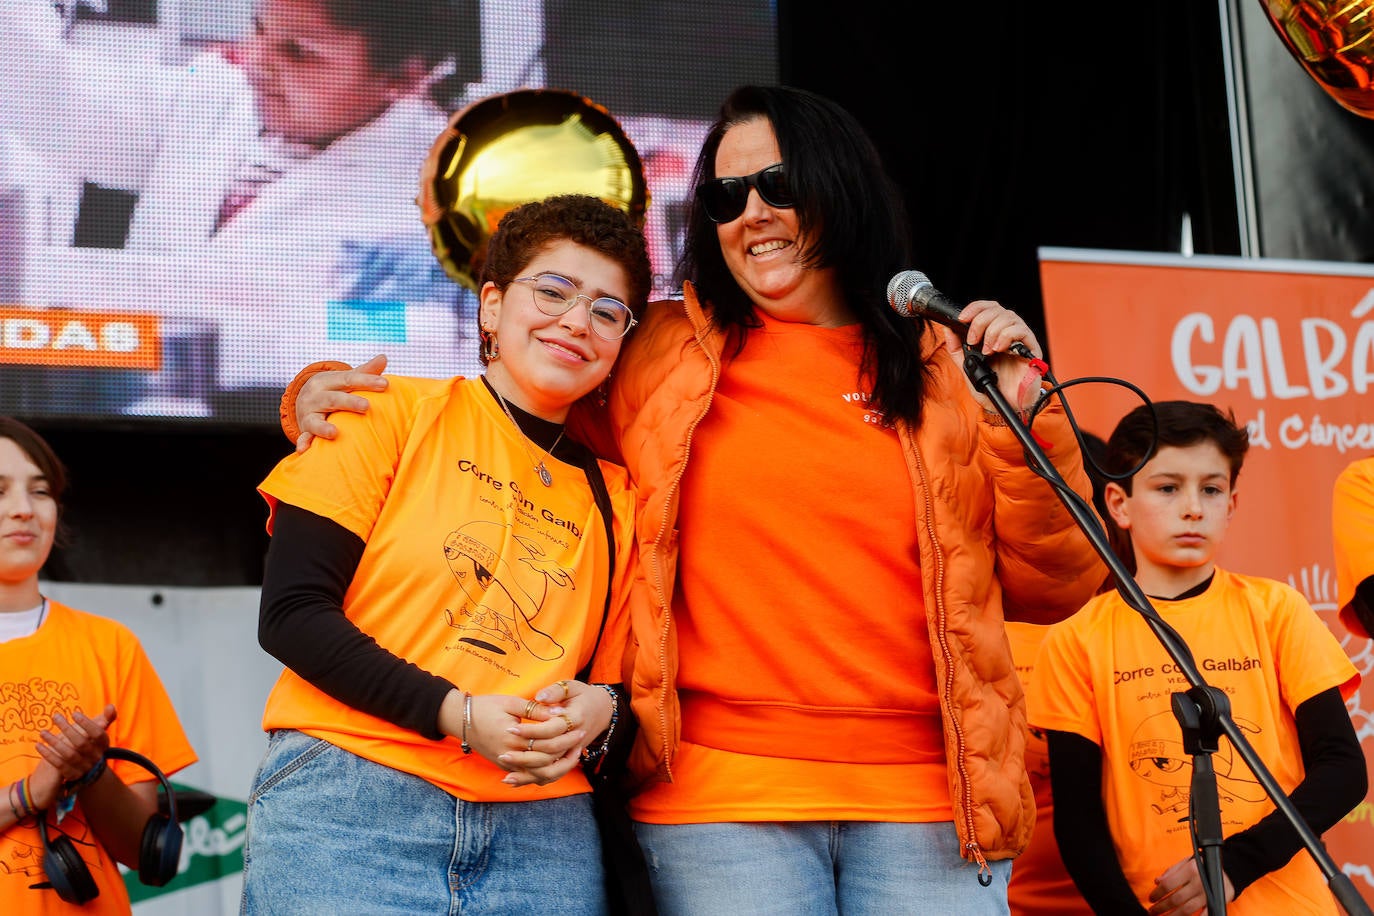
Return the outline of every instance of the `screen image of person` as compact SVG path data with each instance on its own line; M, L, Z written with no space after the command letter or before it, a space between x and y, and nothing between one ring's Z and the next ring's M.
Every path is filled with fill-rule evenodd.
M118 143L72 153L67 184L47 200L47 214L30 220L30 253L24 295L29 305L158 312L160 336L184 342L160 348L159 372L86 372L88 386L74 391L126 414L219 415L242 420L271 419L283 369L328 342L363 358L383 345L399 354L397 370L436 376L454 371L459 353L477 368L475 338L460 346L476 305L435 263L414 202L420 165L448 118L429 91L460 65L453 59L456 37L479 29L476 0L398 0L387 5L344 0L257 0L250 30L240 41L196 53L184 64L145 76L108 73L123 95L143 93L155 112L128 130L157 132L142 147L152 153L129 187L108 187L91 178L117 173L108 161ZM65 107L79 124L82 110L106 109L96 120L105 139L120 128L109 123L124 102L101 99L92 84L103 74L89 49L69 49L61 76L72 90Z
M432 377L476 369L475 297L436 267L414 203L419 168L448 117L484 97L547 86L581 94L613 113L640 154L653 202L645 228L658 295L670 295L691 193L690 169L721 85L776 80L775 10L764 0L734 5L728 23L715 16L716 1L679 23L604 0L407 0L389 5L350 0L183 0L173 3L76 1L60 12L50 0L9 0L0 6L0 252L0 409L27 416L137 417L272 423L271 388L280 388L308 355L325 351L356 363L386 351L393 371Z

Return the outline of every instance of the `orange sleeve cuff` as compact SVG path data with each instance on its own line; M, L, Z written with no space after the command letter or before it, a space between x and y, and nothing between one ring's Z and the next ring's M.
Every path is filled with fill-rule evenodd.
M308 380L321 371L348 370L352 368L349 364L335 360L323 360L312 363L301 369L284 390L279 405L279 417L282 430L290 442L294 445L300 437L301 431L295 417L296 401L301 389Z

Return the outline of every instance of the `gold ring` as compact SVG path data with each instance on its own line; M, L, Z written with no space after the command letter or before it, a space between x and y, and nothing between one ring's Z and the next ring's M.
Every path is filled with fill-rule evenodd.
M532 736L528 742L527 747L527 751L533 751L533 745L535 740Z
M534 712L539 704L536 700L530 699L527 703L525 707L523 718L528 719L534 719Z
M566 700L570 697L570 693L569 682L566 680L560 680L555 683L563 689L564 694L563 699Z
M565 729L565 734L572 731L575 727L574 722L568 714L564 713L559 715L565 720L567 726Z

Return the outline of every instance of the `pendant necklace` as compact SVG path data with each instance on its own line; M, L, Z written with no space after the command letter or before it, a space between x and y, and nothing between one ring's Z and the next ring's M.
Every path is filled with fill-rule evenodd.
M550 488L553 484L553 478L543 459L536 459L526 444L528 437L515 419L501 394L494 387L489 385L492 392L496 397L505 414L520 434L522 447L525 451L544 486ZM566 430L566 425L560 431L552 446L548 449L546 455L551 456L553 451L561 441Z

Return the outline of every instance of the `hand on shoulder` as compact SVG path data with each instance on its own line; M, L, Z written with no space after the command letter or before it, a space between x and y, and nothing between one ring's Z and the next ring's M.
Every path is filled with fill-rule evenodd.
M334 439L339 431L327 418L334 411L365 413L369 405L367 398L349 393L355 391L385 391L389 381L384 377L387 361L386 355L379 355L356 367L330 361L313 364L302 370L287 389L282 398L282 428L295 443L297 452L305 451L314 437Z

